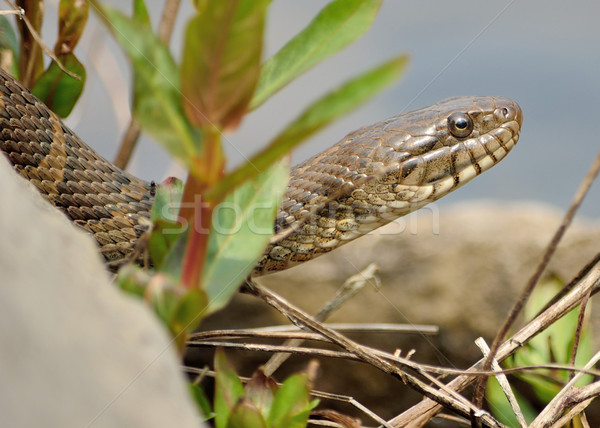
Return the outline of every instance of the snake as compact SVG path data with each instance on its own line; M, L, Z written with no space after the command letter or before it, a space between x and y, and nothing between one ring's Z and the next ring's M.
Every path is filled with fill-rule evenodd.
M281 237L270 243L251 274L257 276L286 269L331 251L448 194L500 162L518 142L523 118L522 110L516 102L508 98L483 96L463 97L452 98L363 127L349 134L333 146L291 168L289 183L274 223L274 234ZM8 72L0 70L0 148L18 173L31 182L50 203L60 210L76 225L93 235L108 266L112 271L130 260L149 227L155 185L125 172L90 148L51 110Z

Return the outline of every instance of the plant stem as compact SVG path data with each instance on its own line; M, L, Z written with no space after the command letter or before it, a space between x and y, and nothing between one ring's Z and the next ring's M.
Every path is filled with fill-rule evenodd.
M187 221L189 229L185 253L182 268L182 275L181 280L184 286L189 289L196 287L201 287L201 281L203 269L206 258L213 210L220 200L207 200L205 196L207 189L215 185L222 177L224 173L224 158L221 145L220 133L216 128L204 129L203 134L205 138L205 150L200 157L207 180L202 180L190 174L185 186L179 216Z

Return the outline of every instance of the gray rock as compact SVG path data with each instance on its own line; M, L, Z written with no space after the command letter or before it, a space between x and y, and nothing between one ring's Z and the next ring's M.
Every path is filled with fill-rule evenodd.
M110 281L91 238L74 228L66 218L43 200L31 185L14 173L4 157L0 156L0 318L0 425L14 427L162 427L170 426L195 427L203 426L194 409L179 368L178 359L167 334L143 303L121 293Z

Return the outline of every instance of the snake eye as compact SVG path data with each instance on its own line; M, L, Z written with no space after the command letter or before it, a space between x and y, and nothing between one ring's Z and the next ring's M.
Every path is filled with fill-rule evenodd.
M458 138L462 138L466 137L472 133L474 125L472 120L468 114L461 112L455 112L450 115L447 121L448 125L448 130L454 137Z

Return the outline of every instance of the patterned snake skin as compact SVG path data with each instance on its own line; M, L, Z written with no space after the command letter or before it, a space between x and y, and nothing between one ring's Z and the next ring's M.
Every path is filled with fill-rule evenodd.
M330 251L391 221L442 197L498 163L517 143L522 122L522 111L513 100L494 97L461 97L447 100L426 108L395 116L351 133L334 146L293 168L285 197L275 223L275 232L287 231L279 241L269 246L253 272L254 276L282 270ZM0 70L0 148L21 175L33 183L49 202L61 210L76 224L93 234L109 266L114 267L129 259L137 241L147 229L149 214L153 201L151 185L121 170L95 152L78 138L59 118L8 73Z

